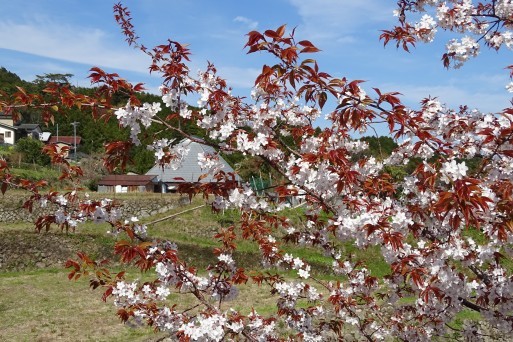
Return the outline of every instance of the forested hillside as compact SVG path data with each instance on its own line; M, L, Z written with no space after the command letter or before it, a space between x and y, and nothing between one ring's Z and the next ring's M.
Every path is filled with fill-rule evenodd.
M32 109L21 110L20 123L39 123L44 131L50 131L52 135L69 136L73 135L73 122L78 122L76 134L83 139L78 151L89 155L103 151L105 143L113 141L126 140L129 135L128 129L120 129L116 118L112 116L107 120L103 119L99 122L93 119L90 114L79 111L76 107L57 114L53 123L45 124L39 111ZM0 66L0 96L13 96L18 91L17 86L22 87L28 91L44 94L44 90L48 83L52 82L69 86L72 91L79 94L90 95L94 93L95 87L79 87L73 86L71 81L73 74L49 74L37 75L36 79L31 81L22 80L19 76ZM261 159L244 156L238 153L223 156L239 173L244 180L256 179L268 181L279 179L280 175L274 174L269 166L264 163ZM143 174L154 165L154 156L152 151L147 150L145 143L153 142L152 134L157 133L155 128L149 128L142 137L142 144L133 148L131 157L133 162L128 167L127 171ZM362 153L361 157L368 157L372 156L378 159L385 159L397 145L392 139L385 137L363 137L369 146L368 150ZM193 123L180 122L175 118L168 121L189 134L208 140L208 134ZM160 96L148 93L139 93L138 98L144 103L160 102L162 108L166 108ZM171 139L181 139L178 133L168 130L160 137ZM124 106L129 98L117 95L114 99L114 105ZM287 144L294 145L294 141L289 137L283 137ZM164 117L170 113L161 111L158 115ZM317 128L317 134L321 133L323 129Z

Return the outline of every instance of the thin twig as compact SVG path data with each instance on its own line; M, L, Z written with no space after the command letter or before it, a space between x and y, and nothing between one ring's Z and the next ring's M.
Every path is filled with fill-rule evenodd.
M147 223L147 225L152 225L166 220L171 219L180 215L206 206L207 205L205 202L205 204L192 208L185 210L181 212L170 215L163 218L158 219L154 221Z

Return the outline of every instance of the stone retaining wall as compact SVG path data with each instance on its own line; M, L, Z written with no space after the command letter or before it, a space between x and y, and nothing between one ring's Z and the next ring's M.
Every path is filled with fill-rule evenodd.
M17 271L30 270L50 267L53 268L63 268L68 259L77 259L76 253L80 251L85 252L92 257L100 260L113 258L112 247L105 244L101 244L98 238L94 236L67 234L54 231L38 234L27 228L27 231L22 231L0 232L0 272L7 271Z
M185 199L174 195L166 195L162 196L143 196L123 199L115 199L121 203L120 209L122 217L128 218L135 216L140 218L154 215L166 212L176 207L184 204ZM42 209L35 205L32 213L22 207L27 198L16 194L10 194L7 192L4 196L0 196L0 223L29 222L34 222L40 216L45 213L50 213L53 208Z
M7 192L4 196L0 196L0 272L26 270L50 267L62 268L68 258L76 259L76 251L83 251L97 259L112 258L112 243L105 244L99 236L80 234L71 234L63 233L58 229L52 229L48 232L44 232L39 234L34 232L33 222L44 212L39 208L35 208L32 214L22 207L27 198L20 194ZM164 213L172 209L189 203L188 198L181 198L175 195L168 194L163 196L131 196L127 198L116 198L121 204L122 217L129 218L133 216L142 217ZM19 228L12 228L2 229L1 225L26 222ZM50 213L51 207L46 209Z

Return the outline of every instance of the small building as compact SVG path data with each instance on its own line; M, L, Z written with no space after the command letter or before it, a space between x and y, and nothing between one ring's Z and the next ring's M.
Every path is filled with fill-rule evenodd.
M98 183L98 192L105 193L118 193L141 192L153 192L155 185L158 181L156 176L146 175L105 175Z
M17 130L17 135L16 140L26 137L28 137L39 140L39 136L42 132L42 130L39 124L21 124L14 126Z
M199 178L206 173L200 166L198 162L198 154L200 153L212 155L217 153L213 147L193 141L189 139L183 139L180 143L188 148L189 152L182 162L180 167L175 170L169 167L163 167L157 164L146 173L146 175L150 175L157 176L159 180L159 186L155 188L157 192L175 192L179 183L188 182L194 183L198 182L203 183L215 182L214 178L210 174L203 178L199 179ZM218 154L219 161L222 166L222 170L226 173L235 173L234 169ZM238 182L241 180L239 176L235 174L235 178Z
M74 152L75 142L77 147L81 144L81 137L79 136L52 136L48 139L47 144L56 144L58 148L58 153L65 146L69 148L68 153L69 154L73 154L75 151ZM68 158L68 155L66 155L65 158Z
M0 144L7 144L12 145L15 143L17 130L15 127L5 123L1 122L0 123Z
M0 144L6 144L13 145L20 139L26 137L34 138L35 139L39 139L39 134L43 132L39 124L15 124L15 123L11 115L7 115L3 113L0 113Z
M45 144L47 144L52 135L51 132L43 132L39 134L39 140Z

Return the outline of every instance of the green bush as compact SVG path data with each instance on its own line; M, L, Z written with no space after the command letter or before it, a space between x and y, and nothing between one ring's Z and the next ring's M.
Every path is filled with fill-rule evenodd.
M42 149L44 145L41 141L34 139L26 137L26 138L19 139L15 146L15 151L22 153L22 161L27 163L31 163L39 165L44 166L50 165L50 158L46 154L42 153Z

